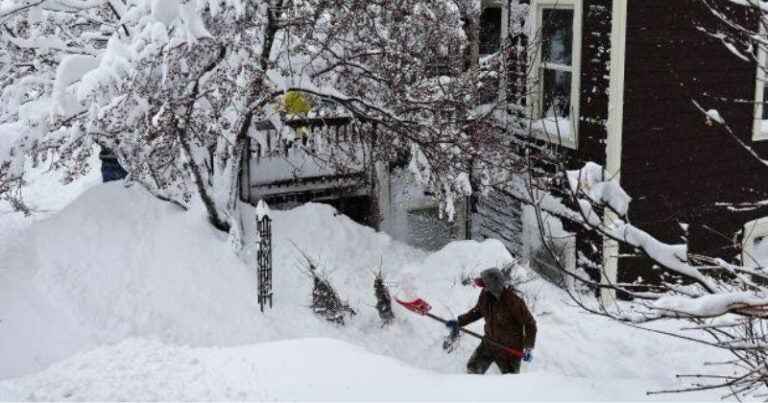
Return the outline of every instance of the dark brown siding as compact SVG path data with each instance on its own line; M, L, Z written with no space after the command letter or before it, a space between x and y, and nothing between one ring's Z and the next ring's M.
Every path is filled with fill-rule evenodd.
M606 153L610 56L611 44L610 38L612 26L612 0L584 0L582 32L581 77L579 140L578 149L569 158L568 166L572 169L581 168L585 162L592 161L604 165L606 160ZM601 238L597 233L585 231L582 226L565 224L565 228L570 231L576 233L577 265L586 270L594 280L599 280L599 273L591 269L595 264L602 262L602 250L594 247L601 244Z
M607 136L606 124L608 115L608 94L610 55L610 41L612 10L612 0L586 0L584 3L582 31L581 80L579 138L579 145L574 164L579 167L586 161L592 161L604 165L606 156L605 144Z
M622 162L622 185L633 198L630 213L632 223L668 242L679 242L686 235L679 224L689 224L691 250L731 258L736 255L732 240L745 222L768 213L762 210L736 214L716 204L753 201L768 197L768 170L751 157L719 125L711 125L693 103L698 102L704 109L717 109L734 131L746 141L751 142L753 107L750 102L736 102L755 99L756 65L736 57L720 41L699 29L719 30L719 22L700 0L629 0L628 11ZM626 281L652 276L647 264L637 259L624 259L620 266L620 279ZM730 6L728 10L734 18L746 23L753 19L742 7Z

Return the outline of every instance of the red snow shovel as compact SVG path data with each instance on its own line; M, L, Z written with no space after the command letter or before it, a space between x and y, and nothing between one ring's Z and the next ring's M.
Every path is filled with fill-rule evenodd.
M432 314L430 312L432 308L427 302L419 298L413 301L409 302L402 301L396 298L395 301L407 309L415 313L425 316L442 323L446 324L447 320L443 319ZM523 352L505 346L464 328L459 328L460 331L467 334L482 340L487 343L501 349L508 354L522 358L524 357Z

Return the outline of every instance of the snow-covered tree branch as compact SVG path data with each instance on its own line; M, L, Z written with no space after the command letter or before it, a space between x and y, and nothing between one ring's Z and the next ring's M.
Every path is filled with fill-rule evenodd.
M469 170L471 159L485 156L485 132L502 130L490 123L496 104L479 112L483 76L498 76L505 66L498 54L479 67L467 68L468 38L465 21L475 18L478 10L460 1L357 1L343 2L270 0L257 2L140 0L74 1L5 1L0 42L11 51L4 54L0 109L0 196L23 208L24 167L52 157L54 166L66 168L72 180L89 169L85 161L95 144L115 151L130 180L141 184L158 196L186 206L197 196L203 203L214 226L227 231L235 222L240 163L248 140L256 135L254 123L271 122L288 140L298 135L283 122L293 117L283 101L286 94L301 94L312 116L348 115L355 121L376 122L375 138L379 159L387 160L403 149L426 174L423 179L449 198L451 193L467 192L465 186L452 183Z

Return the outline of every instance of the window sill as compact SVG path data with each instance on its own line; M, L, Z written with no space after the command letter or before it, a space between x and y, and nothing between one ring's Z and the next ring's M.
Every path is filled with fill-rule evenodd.
M530 122L530 130L535 138L557 145L572 149L578 149L578 141L577 134L571 119L557 119L547 118Z
M768 141L768 120L758 120L755 122L755 126L753 130L752 141L755 142Z

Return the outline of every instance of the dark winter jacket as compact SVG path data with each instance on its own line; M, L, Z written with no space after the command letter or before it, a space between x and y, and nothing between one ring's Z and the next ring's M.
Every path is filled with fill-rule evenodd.
M476 306L466 313L458 317L459 325L463 327L480 319L485 318L485 337L513 349L520 350L534 347L537 329L535 321L522 298L509 288L505 288L502 292L500 298L496 298L487 289L482 291ZM498 348L488 345L489 352L502 353Z

